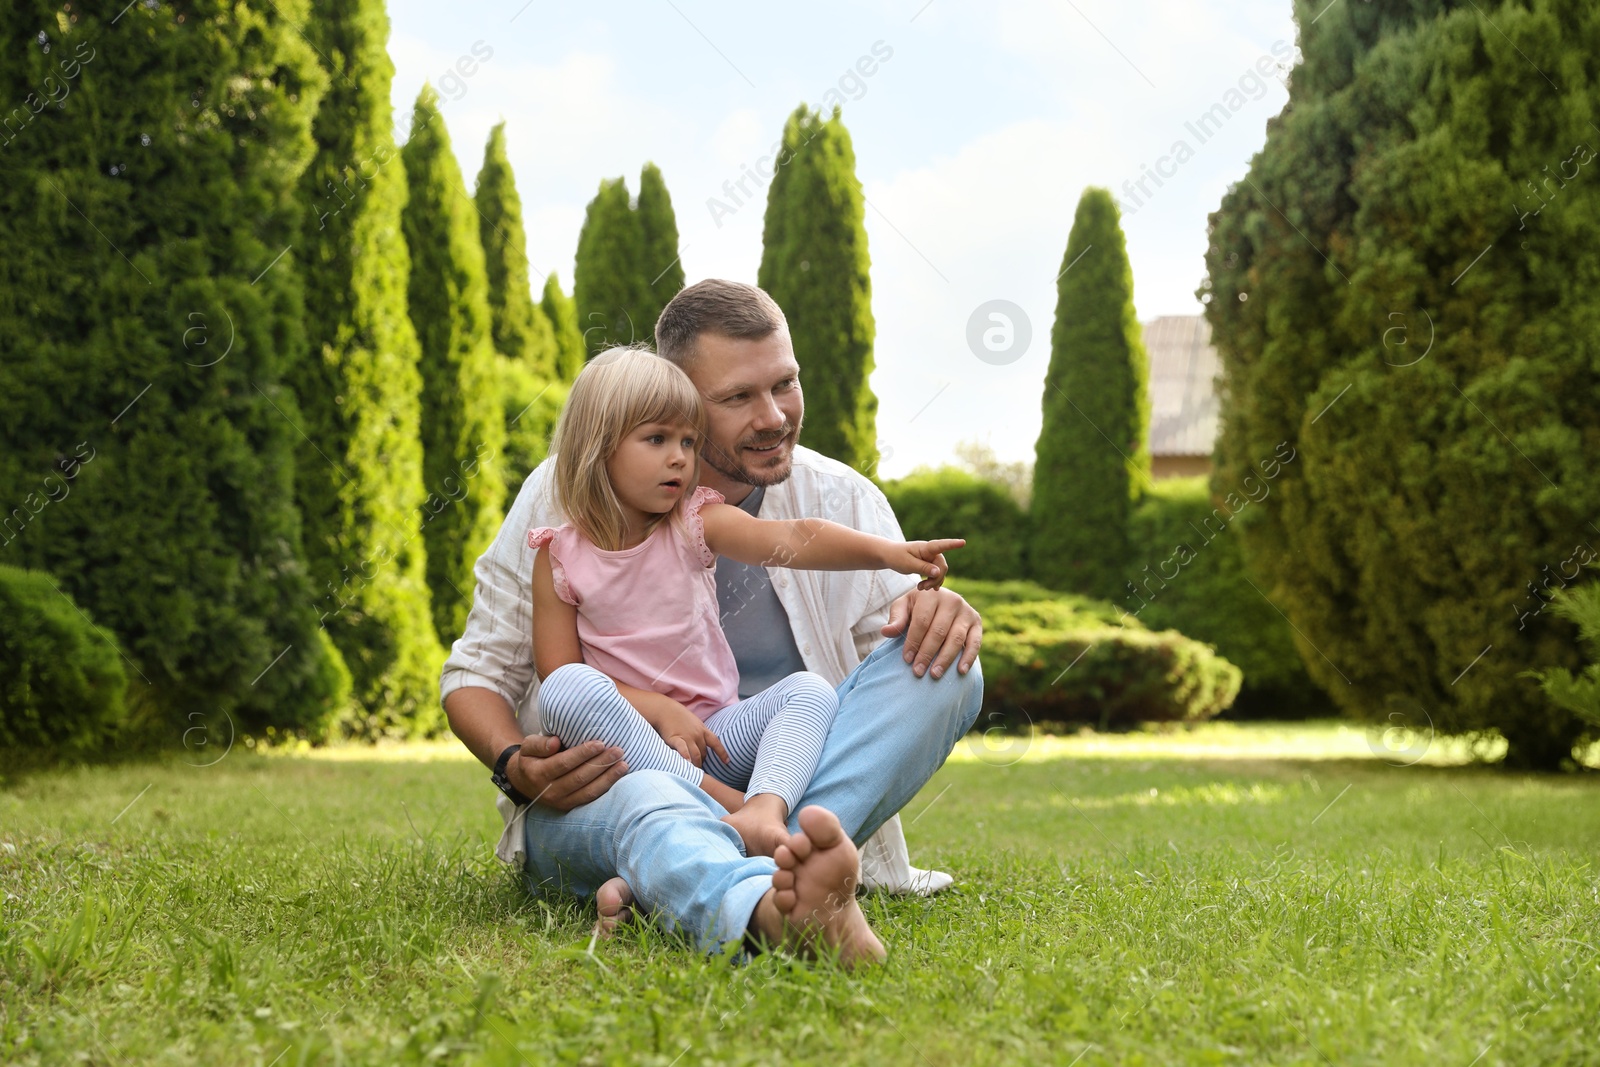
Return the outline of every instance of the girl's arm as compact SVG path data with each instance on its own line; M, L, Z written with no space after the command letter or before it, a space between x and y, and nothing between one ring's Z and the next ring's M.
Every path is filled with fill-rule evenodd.
M810 518L791 520L761 520L730 504L712 504L701 509L707 546L714 552L746 564L820 570L886 569L923 576L925 588L936 588L949 570L941 553L964 546L964 539L901 542L866 534L829 521Z
M583 662L577 627L577 609L556 595L552 569L547 548L537 551L534 563L532 581L533 609L533 646L535 667L540 678L546 678L559 667L567 664Z

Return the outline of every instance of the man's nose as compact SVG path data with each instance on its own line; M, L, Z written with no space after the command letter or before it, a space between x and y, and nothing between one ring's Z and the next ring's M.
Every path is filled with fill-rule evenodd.
M758 403L753 425L758 430L772 430L780 428L786 424L787 420L783 412L778 405L775 398L767 393Z

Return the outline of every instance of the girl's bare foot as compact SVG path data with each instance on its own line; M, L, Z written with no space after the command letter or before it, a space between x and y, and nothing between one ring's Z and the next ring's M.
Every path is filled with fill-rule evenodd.
M619 924L631 919L633 915L632 906L634 899L631 889L622 877L613 877L605 882L596 892L596 901L599 917L593 934L601 939L609 938Z
M823 951L836 953L841 964L847 968L883 961L887 952L868 924L854 894L859 883L859 854L834 814L820 807L810 806L799 811L800 833L792 835L774 854L779 869L772 876L773 890L762 898L752 916L750 926L752 932L814 956L820 943Z
M744 794L740 791L723 783L709 774L705 774L699 788L714 799L728 812L735 812L740 810L745 802Z
M773 794L762 793L746 799L743 807L721 819L737 830L745 846L746 856L773 856L779 846L788 842L789 836L786 823L788 808L783 799Z

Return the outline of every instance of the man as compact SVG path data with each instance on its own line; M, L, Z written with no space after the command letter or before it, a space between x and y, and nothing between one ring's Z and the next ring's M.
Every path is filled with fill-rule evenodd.
M770 571L723 560L717 564L718 607L739 671L741 698L799 670L811 670L839 686L840 707L810 788L790 818L791 841L775 859L748 857L717 803L676 777L646 770L627 775L618 750L593 742L565 750L558 739L537 736L537 687L531 654L531 527L559 523L546 462L529 476L494 544L477 562L477 592L465 633L454 645L440 684L452 731L495 773L506 829L497 850L501 858L524 866L531 885L554 885L597 900L604 923L632 898L707 947L740 939L833 947L847 963L883 954L853 898L861 867L856 848L884 829L869 845L867 871L877 885L902 891L930 890L949 876L910 869L896 813L921 788L976 718L981 698L981 621L975 611L951 590L915 590L917 579L888 572ZM797 444L804 409L798 369L783 313L766 293L749 285L709 279L681 291L662 312L656 329L658 353L683 368L706 402L708 424L700 481L749 513L775 519L817 517L898 540L904 537L882 494L864 476Z

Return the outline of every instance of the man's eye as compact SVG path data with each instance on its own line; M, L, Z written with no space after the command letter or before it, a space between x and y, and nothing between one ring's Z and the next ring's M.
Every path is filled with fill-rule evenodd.
M775 391L784 391L797 385L797 381L793 377L782 381L775 387Z

